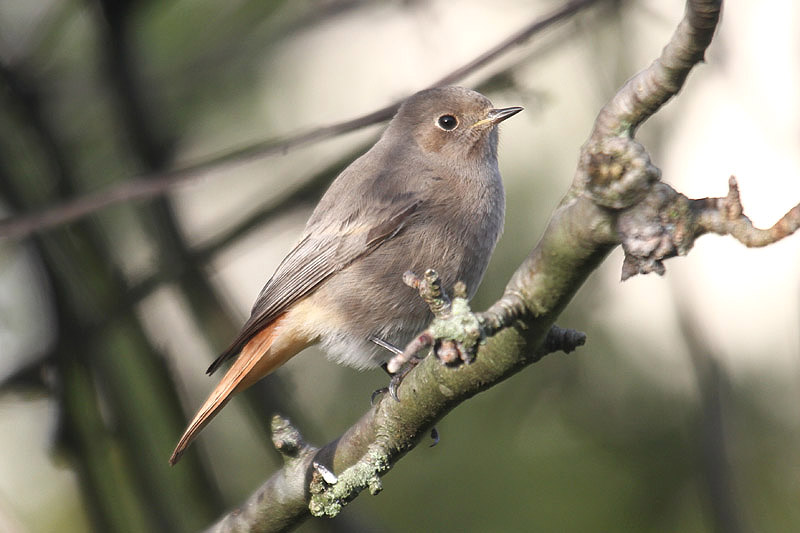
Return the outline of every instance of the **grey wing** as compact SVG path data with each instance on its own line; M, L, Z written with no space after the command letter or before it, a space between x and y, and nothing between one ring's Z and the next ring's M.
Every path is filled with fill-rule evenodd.
M421 201L415 198L405 197L402 202L395 202L382 206L377 206L366 213L354 213L341 227L337 226L321 231L309 231L289 253L260 293L252 309L250 317L235 340L207 369L208 374L213 373L223 362L237 354L253 336L287 310L291 305L309 294L331 275L344 268L356 259L371 252L400 231L417 210Z

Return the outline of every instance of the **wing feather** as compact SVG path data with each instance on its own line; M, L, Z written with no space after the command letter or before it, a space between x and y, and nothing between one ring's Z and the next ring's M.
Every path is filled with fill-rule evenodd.
M356 259L370 253L402 230L421 204L420 200L410 195L405 195L401 202L395 201L374 207L365 212L358 212L344 220L352 221L344 227L329 225L325 229L308 232L289 253L260 293L252 309L250 317L235 340L208 368L207 373L211 374L225 361L238 353L245 344L264 327L288 309L291 305L309 294L331 275L344 268Z

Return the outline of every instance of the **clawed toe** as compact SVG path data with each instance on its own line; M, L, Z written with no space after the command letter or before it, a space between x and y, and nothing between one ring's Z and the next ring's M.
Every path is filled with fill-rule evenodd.
M377 397L388 392L395 401L399 401L398 389L406 376L422 359L413 358L397 372L393 374L388 371L385 363L382 367L391 377L390 381L388 386L375 390L371 396L371 404L374 405Z

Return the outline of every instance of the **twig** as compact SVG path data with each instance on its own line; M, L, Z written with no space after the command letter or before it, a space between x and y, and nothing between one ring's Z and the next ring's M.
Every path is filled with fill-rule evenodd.
M696 236L706 232L711 232L722 235L729 234L748 247L763 247L778 241L794 233L800 226L800 203L790 210L769 229L760 229L753 226L749 218L744 215L739 193L739 189L735 177L731 176L729 180L729 194L724 198L716 198L697 200L692 201L692 207L697 218Z
M450 73L441 78L430 86L434 87L451 84L459 80L500 56L510 49L522 44L535 34L557 22L567 18L581 10L597 2L599 0L572 0L548 14L534 21L492 48Z
M471 364L474 360L479 346L496 333L513 324L521 315L519 305L514 304L507 295L483 313L473 313L468 305L466 288L462 282L454 284L452 300L442 288L438 272L428 269L421 278L409 270L403 277L405 284L418 290L421 297L429 307L434 317L430 325L407 345L403 351L395 355L387 364L387 371L394 374L426 348L433 347L434 354L444 365ZM585 343L586 334L553 325L536 353L537 360L546 355L558 351L569 353ZM396 384L394 392L390 384L390 390L396 399Z
M184 167L137 176L95 192L91 192L67 202L54 205L37 212L7 218L0 221L0 238L22 238L39 231L70 222L105 208L119 203L144 199L163 194L179 185L198 178L206 171L234 163L239 163L255 158L283 154L292 149L347 133L390 119L400 105L399 101L359 117L286 137L257 142L219 155L211 156ZM451 83L471 73L547 27L598 1L594 0L576 0L568 3L548 15L537 19L521 30L481 55L437 81L433 86Z
M748 247L761 247L771 244L792 234L800 227L800 204L796 205L771 227L767 229L756 228L744 213L736 180L732 175L729 179L729 191L727 197L717 198L689 199L665 183L657 183L645 198L635 206L622 212L617 220L618 235L625 254L621 277L623 281L634 275L654 272L660 275L665 273L664 260L675 256L686 255L693 246L697 238L707 233L732 236Z

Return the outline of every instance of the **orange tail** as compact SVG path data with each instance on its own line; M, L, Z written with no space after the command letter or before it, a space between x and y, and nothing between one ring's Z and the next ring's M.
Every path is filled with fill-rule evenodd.
M245 389L280 366L304 347L292 342L280 343L282 347L274 346L284 316L281 316L253 337L244 347L236 360L199 410L183 434L169 460L170 464L174 465L197 435L226 404L233 393Z

